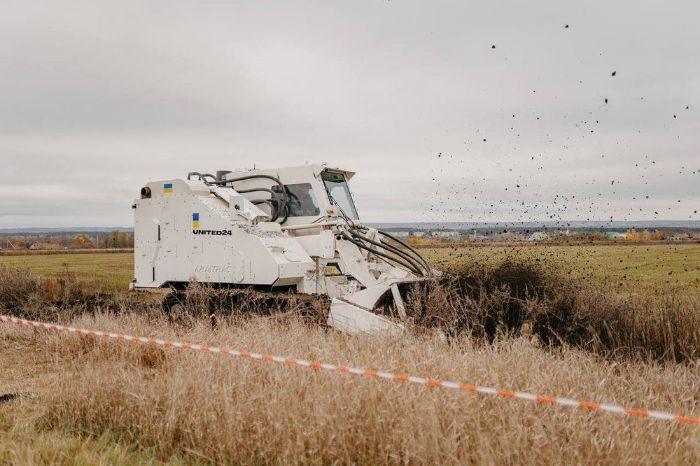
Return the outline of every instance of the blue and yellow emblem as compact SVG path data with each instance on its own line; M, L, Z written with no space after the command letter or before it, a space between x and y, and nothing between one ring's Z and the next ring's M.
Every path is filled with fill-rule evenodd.
M193 213L192 216L192 228L195 229L195 230L200 228L199 215L199 213Z
M171 183L165 183L163 186L164 192L167 193L172 193L173 191L173 184Z

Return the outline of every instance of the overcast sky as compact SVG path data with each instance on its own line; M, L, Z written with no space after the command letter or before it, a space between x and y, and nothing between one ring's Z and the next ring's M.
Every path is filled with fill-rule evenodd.
M700 219L700 8L696 2L622 1L560 2L368 1L318 2L35 1L0 1L0 227L47 226L130 226L132 201L145 181L182 177L189 171L284 166L323 162L357 171L351 184L362 218L369 221L488 221Z

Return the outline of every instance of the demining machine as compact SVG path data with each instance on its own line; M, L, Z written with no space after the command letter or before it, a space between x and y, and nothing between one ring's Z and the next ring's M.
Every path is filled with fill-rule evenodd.
M286 168L231 171L219 171L215 174L192 172L185 178L149 182L143 188L133 207L135 212L135 276L131 285L133 289L169 288L180 291L193 282L219 287L263 290L277 294L326 295L330 300L327 318L327 325L348 333L399 334L404 330L406 311L402 290L414 283L429 279L437 273L417 251L399 237L362 224L347 183L355 173L321 164Z

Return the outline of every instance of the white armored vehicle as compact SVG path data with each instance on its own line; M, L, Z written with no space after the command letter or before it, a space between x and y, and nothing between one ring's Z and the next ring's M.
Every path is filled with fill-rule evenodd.
M186 180L178 179L149 182L141 191L141 197L135 202L135 277L131 286L136 289L155 288L182 288L192 281L219 286L249 288L326 295L332 299L327 324L342 331L390 334L400 333L403 327L400 321L406 317L399 286L431 277L435 273L418 252L394 236L362 225L347 183L354 173L320 164L286 168L230 172L221 170L215 174L190 173ZM378 304L388 302L395 318L378 314Z

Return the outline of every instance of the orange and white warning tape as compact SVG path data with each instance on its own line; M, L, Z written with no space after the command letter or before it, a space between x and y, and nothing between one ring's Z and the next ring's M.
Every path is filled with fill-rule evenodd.
M0 314L0 322L17 324L19 325L98 337L104 337L116 340L136 342L166 347L180 348L239 357L303 367L384 379L400 382L406 382L442 388L458 390L509 399L518 399L550 405L560 405L594 411L600 411L682 423L700 424L700 417L680 415L664 412L645 409L628 408L615 404L591 402L559 397L546 396L525 392L508 390L394 373L325 363L294 358L284 357L217 347L129 335L67 326L17 318Z

